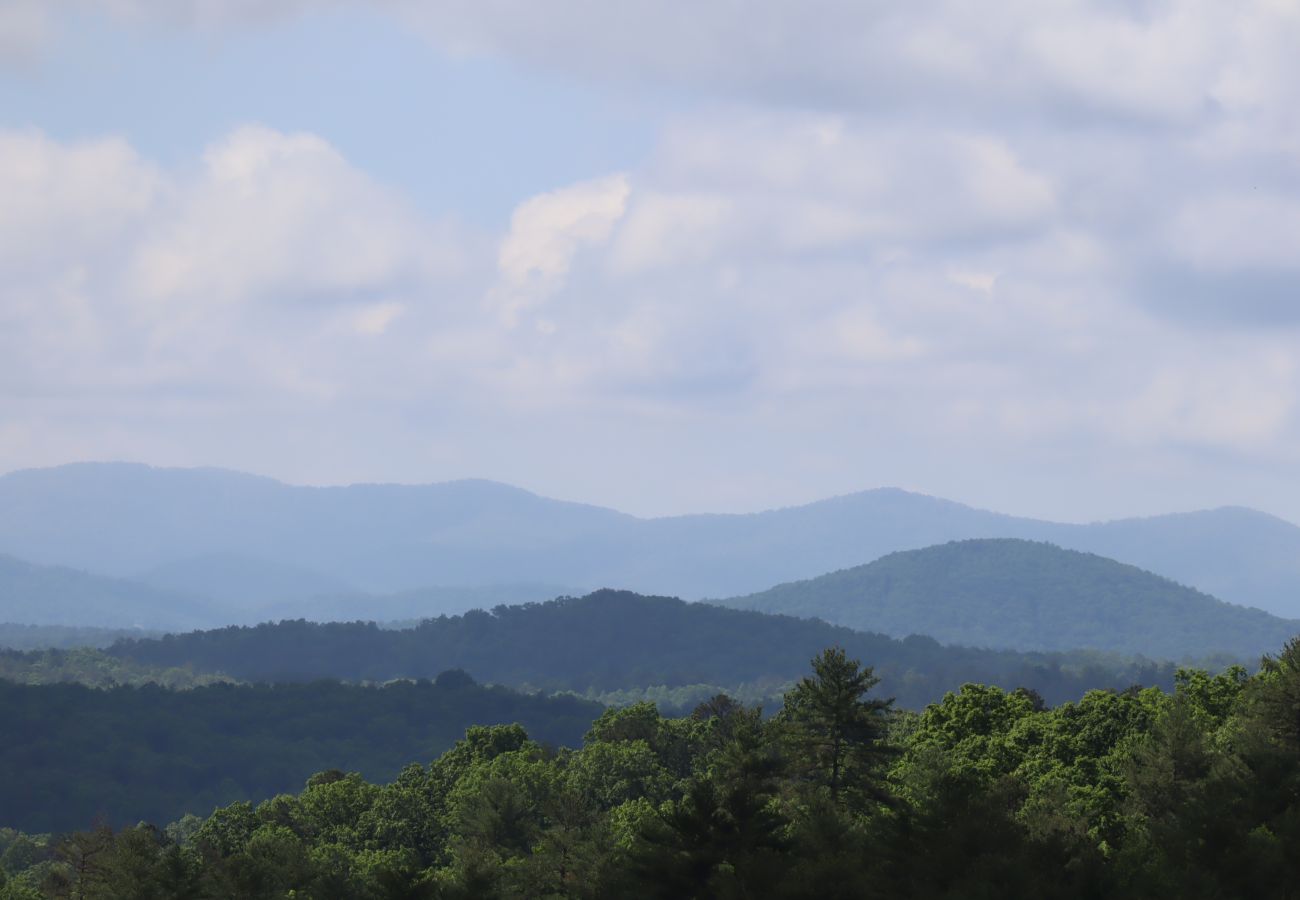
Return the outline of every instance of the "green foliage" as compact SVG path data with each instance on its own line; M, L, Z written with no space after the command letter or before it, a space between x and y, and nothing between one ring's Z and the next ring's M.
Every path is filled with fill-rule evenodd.
M181 689L233 681L218 673L195 673L191 667L152 668L133 661L112 656L94 648L80 647L66 650L52 649L21 651L0 649L0 680L32 685L73 683L96 687L155 684L174 689Z
M1201 660L1223 654L1251 660L1300 631L1300 622L1278 618L1256 609L1233 605L1130 565L1044 543L1012 539L985 539L961 541L887 555L869 564L727 600L726 605L769 612L820 618L828 622L900 636L923 634L948 643L1027 650L1062 651L1084 648L1184 661Z
M269 797L296 788L312 773L336 765L373 779L393 779L411 759L428 759L452 745L469 724L519 722L545 742L576 745L602 708L574 697L542 698L470 683L396 682L379 688L324 682L268 686L218 684L176 692L152 684L96 690L73 684L21 685L0 681L0 721L5 722L5 739L0 742L0 808L7 824L31 830L65 829L100 818L116 827L144 819L163 822L239 800ZM524 729L515 725L509 739L523 740Z
M0 829L0 898L161 898L730 898L750 900L861 898L1122 898L1295 898L1300 874L1300 753L1294 743L1297 646L1291 643L1259 673L1181 671L1173 694L1154 689L1092 692L1052 709L1031 692L969 683L918 714L896 712L876 692L875 675L837 647L822 652L774 718L723 695L702 702L688 717L666 718L650 703L607 711L591 722L580 747L556 750L532 739L520 724L473 726L435 761L409 765L383 785L338 768L317 771L298 793L224 805L200 823L191 817L161 830L144 824L115 831L104 826L48 838Z
M813 676L802 679L785 697L781 721L788 726L788 738L796 747L795 757L805 762L813 779L827 788L832 802L837 802L844 788L877 794L872 782L886 752L883 740L887 731L886 713L893 701L865 696L879 681L870 668L862 668L859 661L849 659L842 648L830 648L812 660Z

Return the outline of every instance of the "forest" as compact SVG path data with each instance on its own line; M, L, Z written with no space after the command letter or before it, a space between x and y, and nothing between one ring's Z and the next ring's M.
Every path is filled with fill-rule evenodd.
M1032 688L1053 704L1075 699L1091 688L1123 688L1135 683L1172 687L1175 665L1096 652L1034 653L947 646L927 637L893 638L807 620L606 589L588 595L430 619L411 629L383 629L372 623L313 623L299 620L121 641L108 648L108 655L144 666L168 669L183 667L249 681L302 681L324 678L363 681L431 677L446 669L462 668L481 680L529 690L570 691L597 697L631 698L655 686L699 701L699 686L709 686L755 700L774 694L800 677L810 658L825 646L841 646L857 658L870 659L883 690L901 706L916 710L966 682Z
M721 601L724 605L803 617L817 617L832 623L894 635L925 634L943 642L1014 649L1058 651L1088 648L1174 660L1198 659L1221 652L1253 660L1300 631L1300 622L1221 600L1151 572L1107 558L1038 541L1002 538L954 541L925 548L888 554L867 564L771 588L760 593Z
M1259 672L1180 670L1172 693L1150 688L1091 692L1051 709L1034 692L968 684L919 712L902 711L881 694L874 671L838 648L823 650L770 716L720 695L680 718L666 718L650 703L602 712L574 749L553 746L521 725L476 726L431 762L417 756L386 784L334 767L315 773L298 792L221 806L208 815L115 828L105 823L55 835L0 831L2 898L701 898L1291 898L1300 889L1300 687L1300 638L1263 660Z
M0 680L0 715L5 735L0 748L0 825L40 831L72 829L98 820L117 826L148 820L162 823L237 800L268 797L297 787L315 771L342 766L376 780L390 780L412 759L431 759L454 744L469 726L520 722L539 742L576 745L603 707L573 696L547 698L479 685L463 672L449 671L430 681L397 681L380 687L325 682L279 685L240 685L220 683L174 691L155 684L94 689L78 684L24 685Z

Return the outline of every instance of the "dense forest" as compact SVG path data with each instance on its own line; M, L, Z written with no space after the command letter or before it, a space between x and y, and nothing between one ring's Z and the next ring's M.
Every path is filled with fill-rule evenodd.
M196 672L190 667L161 668L143 665L132 660L111 656L90 646L68 649L48 649L23 651L0 649L0 681L31 685L52 684L77 684L103 688L124 685L138 686L148 684L179 689L234 680L217 673Z
M270 796L297 787L314 771L339 766L378 780L392 779L408 761L434 759L475 724L520 723L541 742L575 745L603 707L575 697L544 698L478 685L464 672L451 671L433 680L368 687L328 682L278 686L217 684L175 691L151 684L96 690L78 684L22 685L0 680L0 722L4 722L4 739L0 743L0 825L41 831L70 829L99 819L117 826L145 819L164 823L190 812L206 813L219 803Z
M524 688L598 695L661 686L671 689L705 685L734 690L741 685L766 687L773 692L801 676L809 658L826 646L839 645L858 658L872 660L883 691L905 708L919 708L967 682L1033 688L1053 704L1076 698L1088 689L1146 684L1172 687L1174 665L1091 653L1033 654L943 646L928 637L892 638L806 620L614 591L600 591L590 595L432 619L412 629L393 630L366 623L316 623L293 621L119 642L108 653L151 667L188 667L251 681L300 681L326 677L357 681L428 677L448 668L463 668L480 680Z
M674 720L647 703L606 712L590 727L580 748L566 751L535 742L521 726L475 727L430 765L415 761L385 785L334 768L315 774L299 793L222 807L207 817L113 830L105 825L59 836L0 832L1 898L172 898L749 898L1293 898L1300 891L1300 641L1292 641L1254 677L1237 667L1216 675L1184 669L1172 694L1153 689L1094 691L1051 710L1033 693L970 684L920 713L900 712L879 695L873 673L838 650L826 650L768 719L723 695Z
M1300 622L1278 618L1256 609L1233 605L1133 566L1040 542L1011 539L964 540L885 556L872 563L722 601L726 605L773 613L820 618L828 622L898 636L924 634L946 643L1015 649L1056 651L1086 648L1165 659L1192 660L1223 652L1252 660L1300 632Z

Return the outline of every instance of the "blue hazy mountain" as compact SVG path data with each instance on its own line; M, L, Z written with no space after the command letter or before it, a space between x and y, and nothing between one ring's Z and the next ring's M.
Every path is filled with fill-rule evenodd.
M1281 619L1257 609L1230 604L1134 566L1041 542L1002 538L968 540L889 554L869 564L723 601L727 606L822 620L859 630L873 630L899 637L922 633L945 643L1008 649L1052 651L1086 648L1175 660L1200 659L1224 652L1244 659L1257 658L1300 633L1300 621Z
M232 553L218 554L210 553L166 562L144 572L135 573L133 580L159 588L206 596L234 609L255 609L278 602L290 604L317 596L355 593L356 589L346 581L321 574L310 569L281 562Z
M224 619L224 614L207 598L166 590L127 580L95 575L69 567L36 565L5 555L0 555L0 622L27 625L81 627L116 629L146 628L187 629L202 627Z
M191 561L224 557L260 560L311 579L343 583L368 594L408 591L430 586L475 587L504 584L569 585L574 591L614 586L691 598L736 596L870 562L886 554L971 538L1010 537L1049 542L1135 565L1231 602L1300 617L1300 527L1262 513L1234 508L1080 525L1018 518L895 489L877 489L795 507L745 515L697 515L644 519L589 505L547 499L514 487L480 480L421 485L291 486L265 478L214 469L163 469L111 462L22 471L0 477L0 550L34 562L66 565L121 578L164 570L173 584L195 584L177 572Z

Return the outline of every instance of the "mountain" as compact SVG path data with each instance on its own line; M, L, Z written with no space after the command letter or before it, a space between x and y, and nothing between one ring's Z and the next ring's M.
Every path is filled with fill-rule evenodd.
M461 667L479 679L524 688L602 694L660 686L671 690L704 685L719 689L775 692L805 674L811 658L828 646L839 646L872 667L882 679L879 690L916 709L969 681L1037 689L1050 703L1074 699L1090 688L1172 683L1173 666L1117 659L1094 653L1048 655L944 646L925 636L902 639L854 631L822 622L602 589L589 595L429 620L411 629L391 630L364 623L314 623L293 621L118 642L106 651L110 656L157 668L186 667L252 681L296 682L328 678L373 682L399 678L426 678L446 669Z
M221 617L205 599L178 592L164 590L128 580L98 576L66 567L36 565L0 554L0 622L30 625L127 629L138 627L187 629L209 624Z
M948 643L1027 650L1060 650L1088 648L1167 659L1197 659L1224 652L1248 659L1273 651L1300 632L1300 621L1284 620L1255 609L1229 604L1141 569L1092 554L1019 539L975 539L889 554L872 563L724 601L728 606L821 619L844 626L894 635L924 634Z
M170 561L133 575L132 580L159 588L206 596L229 608L252 610L274 602L293 602L323 595L334 595L355 592L355 588L346 582L299 566L244 555L211 553L203 555Z
M873 490L801 506L744 515L697 515L642 519L598 507L547 499L510 486L477 480L413 486L297 487L250 475L211 469L159 469L133 464L84 464L16 472L0 477L0 551L41 563L66 565L123 578L213 557L254 559L375 594L408 591L430 586L461 587L512 584L571 585L584 591L611 584L690 598L736 596L870 562L887 554L963 539L1004 537L1043 541L1136 565L1235 603L1258 607L1281 616L1300 617L1300 528L1266 514L1235 508L1079 525L1018 518L894 489Z

